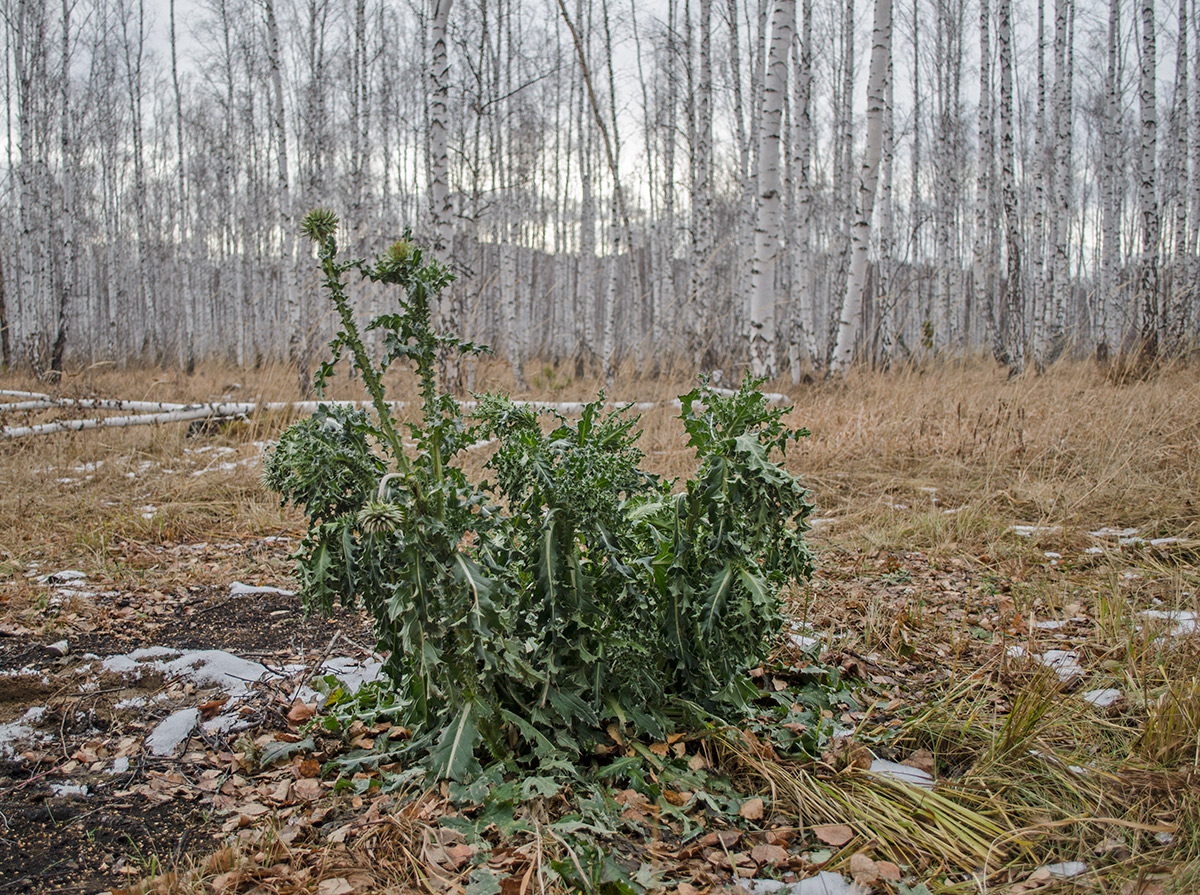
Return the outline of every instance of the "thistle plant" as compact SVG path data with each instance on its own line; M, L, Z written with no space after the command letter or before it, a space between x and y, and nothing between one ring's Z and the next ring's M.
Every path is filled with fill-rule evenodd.
M585 406L576 420L551 412L545 416L502 395L481 395L473 418L438 382L438 361L448 354L475 355L487 349L432 329L431 305L453 276L406 236L372 262L337 259L336 216L319 210L305 218L304 233L318 245L325 291L341 323L314 381L319 396L343 357L369 393L372 413L328 404L286 431L267 457L265 483L307 514L308 527L295 557L301 593L310 609L365 606L372 615L400 723L414 732L404 751L420 757L433 774L461 779L477 771L479 756L545 760L589 754L614 721L633 735L661 736L706 714L741 713L757 695L745 672L763 660L779 628L779 590L811 573L811 558L802 536L811 507L800 483L779 463L788 444L808 432L789 430L750 378L730 397L702 385L681 399L683 425L697 458L697 474L685 483L667 482L642 470L636 421L624 408L606 411L603 396ZM398 308L370 320L365 329L383 331L382 356L371 359L347 299L345 275L398 286ZM406 450L385 394L384 373L398 360L413 368L423 402L420 421L406 426L415 447ZM465 447L488 437L498 442L487 468L495 481L469 482L456 460Z

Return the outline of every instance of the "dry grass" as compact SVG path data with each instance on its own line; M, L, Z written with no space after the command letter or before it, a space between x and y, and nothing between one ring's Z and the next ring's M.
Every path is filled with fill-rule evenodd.
M1030 876L1041 863L1086 860L1094 891L1150 895L1153 883L1184 892L1200 877L1200 678L1200 637L1170 637L1140 613L1148 609L1200 612L1200 371L1186 365L1116 384L1092 364L1060 364L1044 375L1010 379L992 364L968 363L885 375L856 370L844 382L772 386L796 403L790 420L813 430L788 459L813 490L820 522L811 537L821 560L818 580L796 595L796 612L836 647L830 658L862 654L873 670L864 684L893 707L854 718L859 736L895 751L930 748L947 783L914 827L921 795L872 785L854 774L828 777L762 761L731 740L722 745L801 819L848 820L886 855L982 872L947 887L959 891L1051 891ZM33 563L107 570L113 577L146 575L162 545L199 540L243 540L300 529L300 517L281 510L259 484L258 447L282 430L286 417L259 417L189 439L185 425L113 429L0 443L0 591L9 609L22 605L23 571ZM247 372L207 366L194 374L95 368L66 377L56 394L160 401L294 400L305 396L294 372L282 367ZM642 416L648 467L670 477L691 472L691 458L668 400L692 385L629 375L611 389L610 398L667 404ZM531 388L519 397L543 400L588 400L599 384L531 366ZM1032 662L1007 655L1012 645L1032 654L1067 645L1078 654L1082 674L1065 684ZM1170 547L1134 546L1087 534L1104 527L1139 529L1140 538L1179 537ZM1096 708L1078 697L1084 690L1119 688L1124 697L1111 708ZM475 389L508 387L508 372L496 363L475 374ZM0 388L46 391L44 384L6 374ZM218 572L199 568L157 571L200 579ZM343 376L330 397L361 398ZM1068 621L1070 636L1036 625L1046 619ZM1017 523L1041 527L1028 538L1009 531ZM396 380L394 396L411 399L411 384ZM486 452L476 452L467 464L477 474Z

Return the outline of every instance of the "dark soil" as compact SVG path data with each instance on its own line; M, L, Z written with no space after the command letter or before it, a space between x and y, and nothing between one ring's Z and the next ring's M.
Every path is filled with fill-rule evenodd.
M298 598L284 594L228 595L228 588L186 586L170 597L159 591L89 597L71 608L84 620L73 633L62 626L0 634L0 727L21 720L32 706L45 709L30 725L36 736L0 746L0 893L94 893L125 887L133 881L213 850L225 818L215 807L218 786L234 774L234 740L287 729L288 686L253 691L242 710L251 726L234 734L193 734L178 757L153 757L141 749L145 735L174 710L222 700L224 694L148 673L136 681L100 671L101 659L152 645L184 650L223 650L271 667L316 665L338 634L335 655L363 656L373 641L368 622L358 615L335 620L305 616ZM69 641L66 656L51 645L62 638Z

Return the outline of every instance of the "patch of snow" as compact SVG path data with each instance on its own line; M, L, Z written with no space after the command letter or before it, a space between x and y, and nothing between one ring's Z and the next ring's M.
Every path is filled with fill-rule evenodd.
M813 529L823 526L833 524L838 520L834 517L816 517L808 520L808 524Z
M145 740L145 746L153 755L164 756L173 755L181 744L186 740L198 723L201 712L195 708L187 708L175 712L158 724Z
M1023 657L1027 654L1025 648L1018 644L1014 644L1009 646L1006 650L1006 656L1013 658L1018 658Z
M107 773L114 775L125 773L129 770L130 762L128 756L120 756L114 759Z
M908 509L908 505L901 503L888 503L887 506L894 510L900 511Z
M814 876L790 883L769 879L754 879L738 880L736 884L752 895L824 895L863 895L864 889L848 880L840 874L828 871L821 871Z
M1051 551L1047 551L1043 554L1046 558L1054 560L1063 558L1061 553Z
M201 650L187 653L165 664L162 669L167 672L191 677L199 686L210 685L219 687L232 695L240 695L252 684L271 672L262 664L219 650Z
M1093 537L1102 538L1110 538L1114 537L1121 538L1127 538L1137 534L1140 529L1134 528L1128 528L1120 529L1112 527L1105 527L1087 533Z
M1061 526L1056 525L1052 526L1015 524L1006 529L1021 537L1032 537L1036 535L1049 534L1053 534L1061 531Z
M926 493L933 494L938 491L938 487L928 486L921 486L918 490Z
M808 651L813 647L821 644L824 641L820 637L794 633L790 633L788 638L792 645L803 651Z
M207 734L212 735L220 733L226 733L248 728L251 724L250 720L244 719L237 710L222 714L202 724L202 730Z
M1197 629L1197 616L1194 612L1186 610L1177 611L1161 610L1146 610L1141 613L1142 617L1171 622L1173 626L1169 636L1180 636L1194 633Z
M320 674L333 674L349 691L357 691L363 684L379 680L382 676L383 661L370 660L362 661L346 657L336 657L325 662L321 668Z
M869 769L870 773L891 778L924 789L932 789L934 784L934 778L926 772L917 768L881 759L874 759Z
M1078 876L1086 872L1089 866L1086 863L1078 861L1068 861L1059 863L1044 865L1041 869L1048 871L1051 877L1064 879Z
M1042 630L1056 630L1065 626L1069 623L1064 620L1043 620L1035 624L1035 627Z
M220 650L202 650L183 653L163 647L152 647L134 651L127 655L112 656L104 660L104 670L120 674L140 674L147 670L188 677L200 686L217 686L232 695L242 695L251 684L272 673L263 665Z
M37 734L33 726L44 717L47 710L45 706L35 706L28 709L21 718L6 724L0 724L0 757L13 757L17 751L14 744L24 741L31 741L47 738Z
M1096 546L1092 546L1085 549L1084 553L1087 555L1103 555L1104 551L1103 548Z
M1129 571L1121 572L1121 578L1124 580L1138 580L1144 578L1141 573Z
M68 569L39 576L35 579L37 583L42 584L52 583L57 584L62 584L73 581L84 580L88 577L86 573L78 570Z
M69 651L69 644L68 640L64 639L49 645L47 649L61 657L67 655Z
M139 708L146 705L148 701L146 697L139 696L123 699L114 704L114 709Z
M1101 689L1093 690L1083 693L1081 698L1090 704L1101 708L1108 707L1122 697L1122 691L1114 688Z
M66 797L85 797L90 793L87 784L56 783L51 785L51 791L55 796Z
M245 584L239 581L235 581L230 586L230 596L238 596L260 594L276 594L286 596L290 596L294 595L294 591L282 589L277 587L269 586L254 586Z
M1061 681L1065 682L1083 674L1083 669L1078 663L1078 654L1073 651L1053 650L1048 650L1040 657L1040 661L1055 672Z
M956 514L968 509L969 508L968 504L960 507L943 509L942 513L946 515L951 515Z
M1164 546L1177 543L1181 543L1185 540L1180 537L1164 537L1152 539L1148 542L1151 546Z

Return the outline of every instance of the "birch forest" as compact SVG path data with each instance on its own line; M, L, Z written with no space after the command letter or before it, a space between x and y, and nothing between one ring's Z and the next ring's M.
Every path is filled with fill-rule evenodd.
M458 0L3 0L7 110L0 243L0 329L4 366L47 370L98 362L184 366L211 358L243 365L281 360L307 367L330 333L298 222L311 207L334 209L342 220L339 244L360 255L378 252L407 228L452 264L458 278L440 316L464 337L490 343L521 385L535 363L611 377L621 368L741 371L796 381L864 365L986 353L1015 370L1040 369L1060 356L1175 356L1195 347L1200 294L1200 14L1192 0ZM385 295L363 290L353 296L364 312L381 311Z

